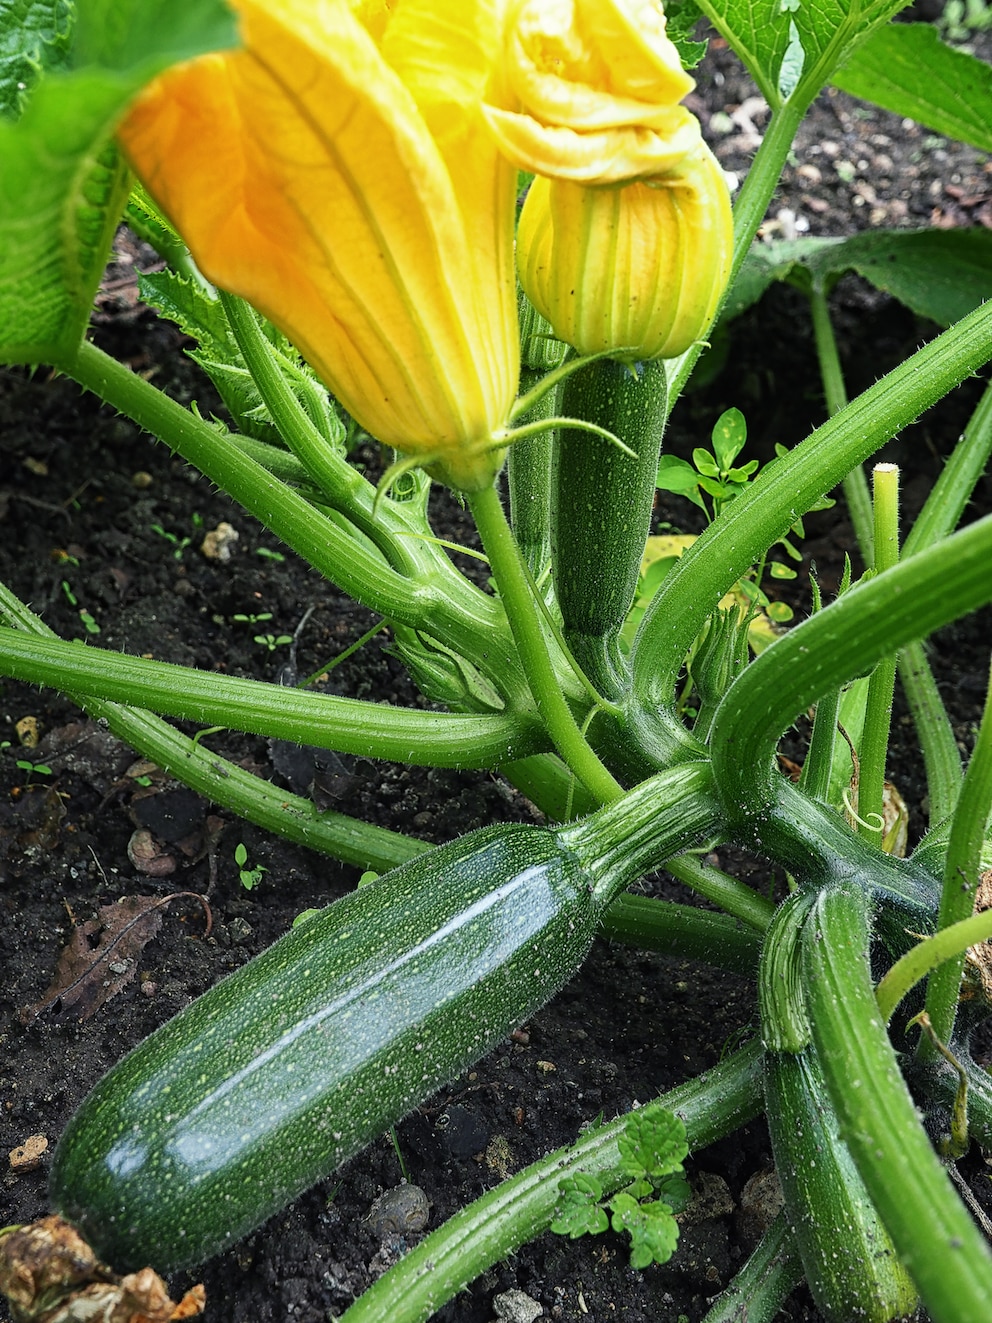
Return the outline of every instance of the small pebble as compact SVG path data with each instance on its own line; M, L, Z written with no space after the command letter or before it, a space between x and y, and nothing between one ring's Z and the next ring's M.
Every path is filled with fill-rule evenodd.
M497 1319L502 1323L532 1323L544 1314L543 1307L531 1297L521 1290L514 1288L493 1297L493 1305Z
M9 1163L11 1170L17 1173L25 1173L37 1169L41 1164L42 1158L48 1147L48 1139L43 1135L37 1134L28 1137L22 1144L9 1151Z
M369 1211L368 1218L377 1236L383 1240L395 1235L403 1236L423 1231L428 1224L431 1204L425 1192L418 1186L406 1182L386 1191L374 1201Z

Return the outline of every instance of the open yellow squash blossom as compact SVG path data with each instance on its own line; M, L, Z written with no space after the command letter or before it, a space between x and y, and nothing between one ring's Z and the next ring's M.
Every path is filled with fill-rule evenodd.
M658 0L513 0L505 32L504 77L520 103L515 111L487 106L487 120L504 151L523 169L537 173L522 211L517 242L518 271L525 292L557 334L583 354L615 351L632 360L676 356L706 332L729 276L732 248L732 222L728 191L718 163L702 141L697 120L679 101L694 87L665 31L665 16Z
M469 493L490 485L503 457L498 443L515 397L520 366L512 253L516 165L548 175L525 208L520 257L525 289L559 334L584 351L639 345L638 358L672 352L709 320L724 280L725 191L701 146L698 122L679 102L692 86L668 37L659 0L234 0L244 46L177 66L151 84L132 107L118 134L140 178L182 235L207 278L250 302L289 337L348 411L377 439L422 462L436 478Z
M246 298L289 337L348 411L378 440L422 459L441 480L469 492L490 484L502 458L490 441L508 417L517 389L519 355L513 263L514 167L500 154L481 113L483 99L500 101L492 80L504 20L504 0L400 0L395 4L341 0L235 0L244 47L179 65L154 82L132 107L119 136L140 178L183 236L203 272L220 287Z

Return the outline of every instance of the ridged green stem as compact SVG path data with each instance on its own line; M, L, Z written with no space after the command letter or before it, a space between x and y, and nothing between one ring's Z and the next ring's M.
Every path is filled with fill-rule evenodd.
M552 429L525 438L509 448L506 467L512 529L524 560L534 578L539 581L549 568L551 560L550 522L551 518L551 485L556 430ZM550 391L519 419L520 424L528 424L543 418L552 418L560 413L560 388ZM543 373L521 369L520 393L524 394L539 381Z
M978 733L952 820L945 861L938 927L942 929L972 914L981 867L981 854L992 805L992 677L990 673L990 684ZM953 1034L965 957L963 953L941 964L928 978L926 1009L936 1037L946 1044ZM925 1058L935 1051L930 1039L923 1034L919 1053Z
M252 774L176 730L151 712L106 700L79 696L69 687L67 695L96 720L105 721L112 732L150 760L212 802L280 836L359 867L383 872L432 847L425 843L333 811L321 810L312 802ZM0 583L0 617L19 630L40 638L55 638L53 632Z
M773 1323L780 1315L782 1306L791 1292L803 1280L803 1266L794 1237L789 1229L784 1212L780 1212L753 1252L730 1284L720 1295L703 1318L702 1323Z
M19 631L0 628L0 673L86 697L111 699L150 709L166 715L355 754L428 766L489 767L543 750L548 741L534 719L505 713L489 716L427 712L320 694L133 657L64 640L29 637Z
M496 486L492 486L466 496L494 574L532 695L549 736L564 760L591 793L603 804L623 795L623 788L602 763L580 731L561 689L550 654L544 622L531 588L531 581L509 527Z
M828 887L819 895L805 930L803 956L811 1022L827 1085L851 1154L900 1256L915 1281L934 1323L984 1323L992 1296L992 1253L955 1191L926 1134L879 1015L870 974L866 899L859 890Z
M957 801L963 774L961 759L953 729L926 655L924 642L913 642L903 648L898 657L898 675L912 714L924 762L931 825L941 823L950 816Z
M819 428L787 456L768 466L681 557L661 586L643 620L634 642L631 660L635 693L645 709L671 704L679 671L696 635L724 592L818 499L901 428L992 356L992 305L984 305L928 344Z
M858 789L858 832L873 843L881 843L884 833L883 820L884 784L896 671L896 657L895 653L878 661L869 681L861 746ZM880 574L897 565L899 557L898 534L898 469L892 465L877 465L873 471L874 487L874 573Z
M576 1144L547 1155L489 1191L431 1233L377 1281L344 1313L339 1323L423 1323L483 1271L544 1231L555 1216L561 1179L581 1172L596 1176L608 1197L630 1179L623 1173L617 1141L627 1121L623 1115L604 1125L592 1127ZM751 1044L704 1074L660 1097L661 1104L683 1118L691 1148L700 1149L752 1119L761 1108L761 1054L759 1044Z

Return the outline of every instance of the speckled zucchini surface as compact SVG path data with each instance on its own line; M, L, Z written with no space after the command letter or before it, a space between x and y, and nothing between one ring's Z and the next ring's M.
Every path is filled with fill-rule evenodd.
M149 1265L164 1273L195 1264L234 1242L365 1145L488 1049L553 995L579 966L591 943L601 911L580 863L550 830L503 825L484 829L412 861L323 910L189 1006L134 1050L95 1087L71 1120L54 1156L50 1190L55 1208L78 1227L102 1257L121 1272Z

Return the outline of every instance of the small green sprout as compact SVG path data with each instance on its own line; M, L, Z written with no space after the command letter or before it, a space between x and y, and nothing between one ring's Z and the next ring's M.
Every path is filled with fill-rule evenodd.
M256 864L252 867L248 867L249 857L247 847L241 842L235 847L234 858L239 870L239 879L243 887L250 891L260 882L263 875L269 870L261 864Z
M273 652L277 647L291 644L294 636L285 634L276 636L270 633L268 634L254 636L254 642L267 648L268 652Z
M674 1114L655 1103L631 1113L618 1140L622 1170L631 1182L608 1200L604 1200L602 1183L594 1174L581 1172L560 1182L560 1199L551 1231L574 1239L587 1234L599 1234L609 1226L616 1232L626 1232L631 1238L630 1264L637 1269L667 1262L675 1252L679 1230L674 1214L686 1206L690 1193L681 1165L688 1152L684 1123Z
M178 561L183 559L184 552L192 543L195 536L203 527L203 517L197 513L193 513L191 520L193 531L191 535L181 537L164 529L162 525L156 523L151 525L151 530L171 544L173 548L173 558Z

